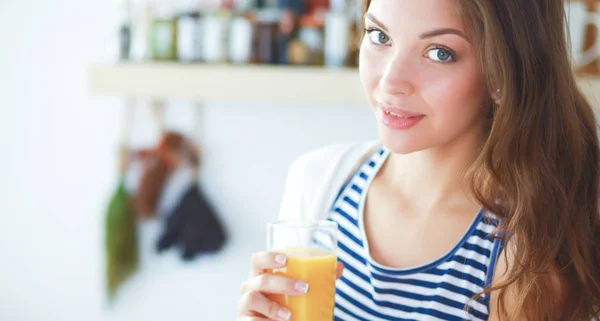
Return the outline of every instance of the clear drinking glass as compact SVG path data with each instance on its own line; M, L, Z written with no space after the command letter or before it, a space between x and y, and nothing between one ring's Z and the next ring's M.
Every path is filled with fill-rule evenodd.
M269 295L270 299L289 309L292 314L291 321L333 321L333 315L335 291L335 285L337 270L337 234L338 228L337 223L326 220L309 222L295 221L282 221L267 224L267 251L283 253L287 255L287 263L284 268L271 271L271 273L283 275L295 279L304 281L309 284L309 290L305 296L290 296L278 294Z

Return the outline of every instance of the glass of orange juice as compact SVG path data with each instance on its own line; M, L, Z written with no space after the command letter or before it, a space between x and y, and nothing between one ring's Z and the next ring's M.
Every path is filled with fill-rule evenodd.
M279 294L268 295L270 299L289 309L292 313L291 321L329 321L333 320L336 275L337 269L337 234L338 228L337 223L326 220L308 222L298 221L283 221L267 224L267 247L269 251L284 253L287 257L287 265L281 269L273 270L272 273L278 274L308 283L310 290L303 296L290 296Z

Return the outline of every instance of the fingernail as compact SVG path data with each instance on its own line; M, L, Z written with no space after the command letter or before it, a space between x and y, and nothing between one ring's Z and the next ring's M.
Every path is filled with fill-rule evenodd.
M297 290L299 292L304 294L308 292L309 286L307 283L300 281L295 284L295 290Z
M277 317L281 318L283 320L289 320L291 316L291 312L288 310L284 308L280 308L277 313Z
M282 254L279 254L275 256L275 260L278 264L282 265L286 265L285 264L287 260L287 258L286 256Z

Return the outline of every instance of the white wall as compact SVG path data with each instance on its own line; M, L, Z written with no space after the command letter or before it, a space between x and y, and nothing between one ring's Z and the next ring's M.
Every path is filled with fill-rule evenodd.
M190 117L196 109L187 102L174 102L168 112L167 125L196 133L206 154L202 177L202 183L231 232L232 238L226 250L213 257L205 257L187 265L180 262L174 252L160 257L152 252L157 226L145 226L142 230L144 258L141 271L123 289L113 310L105 310L103 288L103 216L107 201L116 183L116 152L122 116L122 102L119 98L90 96L86 92L86 66L103 58L112 13L110 0L0 0L0 182L0 320L13 321L97 321L209 320L214 321L234 320L240 282L247 276L250 252L264 248L265 222L274 218L279 204L287 166L300 153L335 141L377 138L375 124L367 106L312 106L300 105L211 103L206 106L201 130L193 127ZM140 104L133 140L138 144L149 143L155 137L151 119Z

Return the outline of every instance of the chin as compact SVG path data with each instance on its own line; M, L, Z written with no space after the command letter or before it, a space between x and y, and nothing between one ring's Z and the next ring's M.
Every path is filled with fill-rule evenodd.
M427 149L428 148L424 142L422 141L422 137L414 137L406 132L396 132L389 129L379 127L379 135L381 143L391 152L395 154L409 154Z

